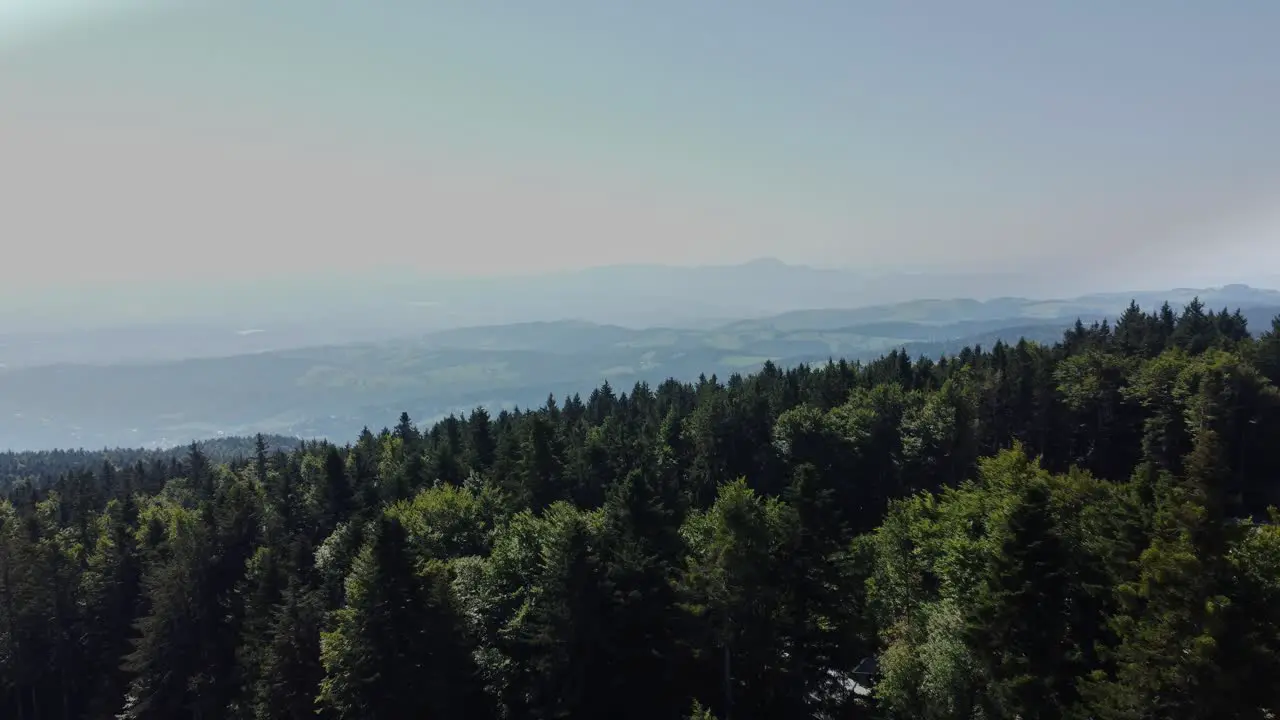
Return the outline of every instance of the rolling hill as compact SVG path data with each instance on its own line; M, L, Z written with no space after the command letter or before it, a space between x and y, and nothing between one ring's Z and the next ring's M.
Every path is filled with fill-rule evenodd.
M1210 307L1241 307L1253 328L1265 328L1280 310L1280 293L1233 286L1222 289L1090 296L1061 301L1003 298L992 300L926 300L864 308L793 311L765 318L739 320L708 329L665 327L638 329L573 320L450 329L409 338L147 363L60 364L0 369L0 448L27 449L118 446L155 447L185 443L193 439L264 432L303 437L351 437L363 426L388 425L403 410L422 421L484 405L492 409L540 403L551 393L560 396L586 390L606 379L623 391L639 381L655 384L667 378L692 379L703 373L752 372L768 360L786 366L838 358L869 359L900 347L914 356L937 356L970 345L1027 339L1052 343L1079 317L1087 322L1117 315L1133 296L1147 306L1201 296Z

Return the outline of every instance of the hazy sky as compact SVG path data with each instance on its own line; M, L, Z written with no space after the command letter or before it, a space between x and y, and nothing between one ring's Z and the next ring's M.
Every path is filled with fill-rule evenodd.
M121 281L385 265L441 272L512 272L627 262L706 263L774 256L790 262L845 266L1055 268L1067 273L1142 267L1173 283L1280 272L1280 4L1270 0L1051 0L718 2L681 0L413 1L232 0L165 4L100 0L0 0L0 281L9 289L96 279Z

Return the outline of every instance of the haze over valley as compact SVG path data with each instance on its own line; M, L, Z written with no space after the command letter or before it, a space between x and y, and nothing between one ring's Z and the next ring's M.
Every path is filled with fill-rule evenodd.
M641 381L655 387L665 380L748 374L771 362L784 368L833 360L868 361L895 350L932 359L970 347L1027 340L1053 344L1076 322L1114 322L1131 301L1152 309L1168 302L1178 311L1197 298L1210 310L1239 309L1252 328L1266 329L1280 310L1280 292L1244 286L1094 294L1068 299L933 299L855 306L859 299L897 281L897 294L931 283L934 288L958 287L971 278L944 276L880 278L859 289L857 275L761 262L714 268L604 268L594 272L602 277L633 276L633 283L615 282L608 293L576 289L559 277L528 279L522 292L484 294L483 284L440 313L413 320L408 286L387 289L367 316L387 322L343 325L330 314L315 315L301 308L246 333L224 318L222 323L0 335L0 436L8 449L47 449L59 447L166 447L214 437L260 433L340 440L388 424L403 411L424 422L482 407L496 412L587 392L605 380L622 392ZM644 292L664 284L685 313L674 312ZM846 300L847 307L804 307L820 297ZM467 326L462 322L508 318L507 324ZM763 304L793 310L769 314Z

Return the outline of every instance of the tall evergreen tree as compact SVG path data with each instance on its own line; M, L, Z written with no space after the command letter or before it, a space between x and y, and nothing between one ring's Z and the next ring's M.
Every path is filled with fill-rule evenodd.
M468 668L467 654L459 649L458 629L447 605L447 587L436 577L421 578L415 571L403 527L395 518L382 518L354 565L347 580L346 605L337 612L334 629L321 635L321 655L325 672L318 700L338 718L419 717L465 718L475 711L476 684Z

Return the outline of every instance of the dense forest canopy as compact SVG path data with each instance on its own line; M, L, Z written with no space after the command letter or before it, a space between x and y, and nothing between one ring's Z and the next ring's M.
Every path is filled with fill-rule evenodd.
M51 453L6 458L10 483L0 514L0 713L11 718L757 718L1265 718L1280 706L1280 529L1270 518L1280 494L1280 318L1254 339L1239 312L1210 312L1194 301L1182 311L1129 309L1117 322L1075 326L1053 347L1026 341L967 349L935 361L893 353L873 362L806 366L618 391L611 387L493 416L481 410L418 429L405 414L393 428L364 432L350 445L313 442L285 450L262 437L240 456L216 458L196 444L179 457Z
M28 480L40 484L45 480L74 472L93 473L106 464L115 469L132 467L140 473L145 473L146 465L165 464L172 466L189 457L191 446L160 449L118 448L36 451L0 452L0 490L7 491L13 483ZM224 464L249 457L256 451L257 437L224 437L195 443L200 452L215 464ZM294 450L305 442L298 438L276 435L262 437L273 450ZM140 463L144 466L143 471L135 468ZM173 473L182 472L174 467Z

